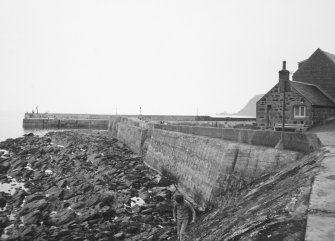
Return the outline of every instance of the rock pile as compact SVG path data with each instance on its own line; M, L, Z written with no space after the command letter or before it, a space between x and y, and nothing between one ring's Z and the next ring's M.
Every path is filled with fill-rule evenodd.
M0 208L4 209L0 214L0 230L3 234L1 239L15 240L173 240L175 232L174 225L172 221L172 204L171 200L174 190L170 183L157 180L157 174L144 165L140 156L135 155L123 144L103 133L69 132L52 132L43 137L31 135L15 139L8 139L0 144L0 149L8 150L10 154L0 153L0 179L1 183L9 182L11 177L20 182L24 182L27 189L17 189L14 195L0 192Z

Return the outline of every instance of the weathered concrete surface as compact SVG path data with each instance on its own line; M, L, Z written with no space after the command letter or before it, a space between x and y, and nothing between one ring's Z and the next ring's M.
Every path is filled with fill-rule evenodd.
M279 168L288 163L296 161L301 155L300 153L286 150L279 150L262 146L257 146L217 139L160 130L154 129L151 138L145 158L145 162L151 167L161 172L167 171L172 173L178 180L178 185L181 191L193 200L200 206L204 207L217 196L242 187L263 175Z
M155 129L159 129L190 134L203 136L220 139L237 142L244 143L252 145L274 147L276 146L281 138L281 132L243 129L221 128L204 127L196 126L168 125L164 125L154 124ZM321 143L315 134L307 133L309 134L301 133L292 133L286 132L284 135L284 148L290 150L302 152L307 153L313 152L321 147Z
M305 240L307 218L311 189L315 175L317 174L324 155L324 150L312 153L294 162L290 163L284 167L262 176L250 184L241 189L231 193L221 196L221 202L208 213L204 215L193 225L189 228L187 241L231 241L246 240L250 241L271 240L301 241ZM325 225L328 220L323 219ZM314 240L326 240L324 239L311 239ZM328 225L334 225L331 221ZM322 222L317 224L321 226Z
M335 238L335 217L328 217L324 215L323 216L310 214L308 216L308 220L306 234L305 240L308 241L333 241Z
M131 150L138 154L142 153L142 147L146 139L148 130L139 127L118 123L117 140L121 141L127 145Z
M108 128L109 120L107 119L66 119L58 119L36 118L34 119L32 118L28 119L23 119L23 128L28 129L94 129L107 130Z
M335 147L329 147L325 148L330 152L325 155L325 159L322 162L322 166L320 172L316 177L314 183L313 190L310 203L310 210L317 210L322 211L328 213L333 213L335 218Z
M322 162L321 165L320 171L315 178L311 195L309 211L305 241L331 241L335 240L335 122L331 122L325 125L315 128L312 131L318 135L318 136L325 145L328 152Z
M142 120L153 121L195 121L200 116L196 116L174 115L140 115L142 116L136 115L115 115L93 114L87 114L55 113L25 113L25 118L47 118L68 119L109 119L110 117L115 118L119 117L132 118L141 118Z
M335 119L330 119L329 121L325 121L325 122L323 125L317 126L308 131L309 133L313 133L317 135L320 139L321 140L323 145L328 146L334 146L335 144Z
M277 150L271 147L276 145L280 138L280 133L276 132L233 129L228 129L182 126L158 125L122 117L111 117L109 127L112 136L122 141L135 152L145 155L145 162L152 168L160 172L168 171L178 178L178 184L180 189L190 200L204 208L208 202L216 202L216 197L233 189L239 189L261 176L285 165L296 160L304 154L300 152L309 152L320 147L320 141L315 134L306 135L299 133L285 133L284 138L285 146L302 151ZM160 130L167 127L168 131Z

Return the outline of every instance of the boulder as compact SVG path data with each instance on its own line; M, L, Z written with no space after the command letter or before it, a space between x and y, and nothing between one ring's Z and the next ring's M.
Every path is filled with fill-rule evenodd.
M122 239L125 235L125 233L124 232L120 232L116 234L115 233L114 238L118 239Z
M2 161L4 162L0 163L0 174L2 172L3 173L7 172L10 167L10 163L7 161Z
M6 227L7 225L8 227L9 220L7 216L5 215L1 215L0 218L0 227L1 229Z
M19 213L21 214L19 215L24 215L28 213L36 210L40 210L40 211L44 209L48 205L45 199L39 199L41 200L36 200L29 203L25 203L22 209Z
M34 135L34 133L27 133L29 134L25 134L22 136L29 137L33 137Z
M101 202L102 206L111 206L115 203L117 196L116 198L116 193L112 191L110 191L103 193L101 196Z
M33 211L32 211L22 217L23 223L25 225L38 224L42 221L41 218L42 216L40 211L39 210L35 210Z
M28 203L38 200L43 199L45 197L42 192L39 192L26 196L25 202Z
M56 226L58 226L63 225L72 221L76 218L76 215L74 211L70 209L65 209L56 214L51 216L50 221L50 223Z
M20 240L33 240L36 233L36 225L29 225L31 226L26 226L20 235Z
M4 196L0 195L0 208L2 209L6 206L7 202L6 198Z

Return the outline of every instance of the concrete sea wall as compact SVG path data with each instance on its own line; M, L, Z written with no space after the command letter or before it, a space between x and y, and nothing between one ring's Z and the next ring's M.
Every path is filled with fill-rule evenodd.
M109 119L110 115L92 114L84 114L58 113L25 113L25 119L34 119L38 118L43 119L84 119L105 119L103 120Z
M251 182L260 176L291 162L295 161L304 155L320 148L322 143L314 134L290 133L284 133L284 150L274 148L280 139L281 133L270 131L259 131L236 129L226 129L191 126L182 126L160 125L136 121L124 118L118 119L111 119L110 128L112 135L121 140L137 153L143 154L146 165L162 173L170 173L178 182L179 189L191 201L204 208L219 195L238 189Z
M47 128L54 129L94 129L107 130L108 128L109 123L109 119L103 120L105 119L50 119L40 118L32 119L34 118L31 118L27 119L23 119L23 128L28 129L49 129Z
M257 146L234 142L186 134L155 129L152 135L145 158L145 161L148 165L161 172L167 171L171 173L178 179L179 189L192 200L202 207L204 207L219 194L227 192L231 189L237 189L261 176L261 175L280 167L289 162L297 160L301 155L299 152L279 150L262 146Z
M172 125L163 125L155 124L154 127L156 129L160 129L170 131L183 133L220 139L236 142L244 143L252 145L260 146L275 147L278 143L281 138L281 132L243 129L223 128L204 127L194 126ZM317 149L321 147L321 143L317 136L312 134L296 133L286 132L284 135L284 148L290 150L302 152L307 153L315 151Z
M142 153L142 148L147 136L148 131L149 130L138 127L119 123L117 129L117 133L116 138L121 141L127 144L127 146L135 152L138 153Z
M25 117L26 119L33 118L66 119L107 119L116 117L135 118L140 118L141 120L150 121L194 121L198 118L204 118L204 117L184 115L114 115L92 114L82 114L60 113L25 113Z

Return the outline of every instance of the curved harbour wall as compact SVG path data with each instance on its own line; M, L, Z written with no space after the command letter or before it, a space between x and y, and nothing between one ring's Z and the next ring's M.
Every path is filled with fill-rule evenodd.
M280 139L281 133L270 131L259 131L232 129L224 129L203 127L175 126L151 124L122 118L115 119L111 118L109 129L113 136L121 140L137 153L144 155L145 164L162 173L170 173L178 183L179 190L200 207L205 208L209 202L214 202L217 196L240 188L261 176L290 162L294 162L306 154L321 148L321 141L314 134L284 133L284 151L274 148Z
M92 124L103 123L103 128L109 130L110 135L122 141L135 152L143 156L145 164L161 173L169 174L178 184L178 189L192 202L202 208L206 208L208 204L219 201L223 198L235 202L234 194L239 194L251 186L259 184L269 189L256 190L252 189L250 193L256 196L263 193L269 202L273 202L271 194L276 193L278 199L282 197L281 193L277 194L277 188L272 188L277 183L282 189L282 193L294 183L289 180L298 172L310 174L312 186L305 186L313 190L309 201L309 193L303 205L308 209L307 227L305 240L333 240L334 220L329 216L332 211L333 198L332 182L334 182L333 168L334 150L329 147L331 151L322 162L322 168L316 171L315 182L312 170L322 157L324 150L318 151L322 145L317 136L313 134L293 133L285 133L283 137L283 150L275 148L281 137L281 132L234 129L225 129L197 126L192 126L157 124L129 118L112 116L102 122L94 120L86 120L90 125L83 125L84 128L92 128ZM25 122L40 128L45 125L45 120L28 118ZM269 181L270 173L275 170L281 170L275 179ZM256 199L252 207L263 211L263 206ZM63 123L74 123L81 119L76 118L75 120L67 119ZM289 194L289 199L295 200L296 196ZM287 186L281 187L281 178ZM244 212L240 219L245 220ZM298 179L305 183L299 175ZM72 124L65 124L69 126L77 126ZM267 192L271 193L269 198ZM47 123L55 123L51 121Z
M212 201L220 194L226 193L233 189L238 189L266 173L280 167L289 162L297 160L301 155L299 152L279 150L262 146L255 146L247 144L192 135L181 133L165 131L156 129L153 132L144 161L153 168L162 172L167 171L173 174L178 179L179 189L192 200L204 208L207 203Z
M66 119L68 118L62 119L38 118L26 118L24 119L23 120L23 128L28 129L94 129L107 130L108 128L109 123L109 119Z
M23 122L24 126L32 128L57 128L64 129L68 128L99 129L108 130L112 136L123 142L136 153L143 155L146 164L161 173L168 173L177 181L180 191L187 196L189 200L201 207L205 208L208 203L214 202L217 196L236 190L250 183L257 178L290 162L294 162L304 155L321 148L321 143L315 134L291 133L286 133L283 137L284 150L274 148L281 138L281 132L254 130L175 125L159 124L118 116L109 116L107 120L105 115L99 119L80 119L81 115L74 118L64 115L57 115L64 119L42 118L25 118Z

